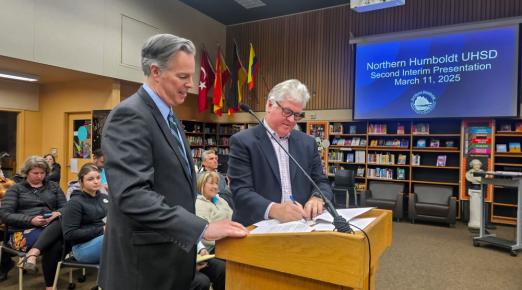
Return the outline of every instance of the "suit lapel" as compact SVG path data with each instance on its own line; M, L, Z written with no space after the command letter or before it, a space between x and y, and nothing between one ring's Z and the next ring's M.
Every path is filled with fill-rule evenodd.
M278 163L276 155L272 143L268 134L260 124L254 129L256 130L255 134L259 141L258 145L259 149L267 160L274 174L281 185L281 180Z
M167 142L177 158L183 169L183 171L194 192L194 186L193 179L185 165L185 160L178 149L178 145L175 143L177 142L161 113L148 94L142 87L138 92L142 99L148 106L157 124L165 138ZM186 139L184 132L180 132L182 136L183 141L185 144L185 148L189 148ZM189 168L191 168L191 162L189 159ZM191 155L187 155L188 158Z
M298 148L299 150L297 139L295 134L290 134L288 141L289 150L290 154L294 157L299 164L303 164L302 163L300 159L301 154L298 154ZM291 183L294 179L296 175L298 169L294 162L292 161L290 157L289 156L290 177ZM292 188L294 188L293 184L292 184Z

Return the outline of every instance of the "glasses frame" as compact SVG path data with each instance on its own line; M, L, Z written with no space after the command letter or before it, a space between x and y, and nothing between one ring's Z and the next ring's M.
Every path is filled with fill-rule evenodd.
M276 105L279 107L280 107L282 114L285 118L290 118L288 117L293 116L295 121L299 121L305 118L305 112L303 111L298 113L291 110L291 109L284 107L277 101L275 101Z

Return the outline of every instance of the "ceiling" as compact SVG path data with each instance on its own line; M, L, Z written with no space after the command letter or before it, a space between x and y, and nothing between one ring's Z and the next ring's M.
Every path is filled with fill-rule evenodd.
M38 84L45 84L71 81L100 78L100 76L96 75L72 70L48 65L2 56L0 56L0 71L5 72L27 74L38 77Z
M178 0L184 3L214 19L226 25L230 25L258 20L270 18L330 7L349 4L351 0L254 0L255 1L261 1L266 5L264 6L247 9L239 4L234 0ZM249 2L253 0L239 0Z

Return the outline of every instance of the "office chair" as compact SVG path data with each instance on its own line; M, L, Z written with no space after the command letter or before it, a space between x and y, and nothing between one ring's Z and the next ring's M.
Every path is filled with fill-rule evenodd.
M357 208L358 204L357 195L355 188L355 184L354 171L352 170L337 170L335 174L334 180L333 195L334 203L335 207L341 208L342 207L349 208L350 200L349 196L352 192L354 196L354 204Z
M2 243L0 246L0 260L1 262L2 255L5 253L18 257L18 260L16 264L18 265L26 255L26 253L25 252L16 250L8 246L8 241L9 237L8 230L8 226L4 224L4 233ZM19 290L23 290L23 268L21 267L17 267L18 269L19 283Z

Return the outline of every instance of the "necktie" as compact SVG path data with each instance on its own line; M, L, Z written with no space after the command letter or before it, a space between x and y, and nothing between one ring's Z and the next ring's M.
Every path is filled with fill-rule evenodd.
M185 161L187 168L189 168L188 172L190 173L191 171L189 167L189 164L188 159L180 133L177 125L175 121L175 117L173 112L171 111L168 116L167 121L168 119L168 124L171 130L171 131L175 138L177 142L178 148Z

